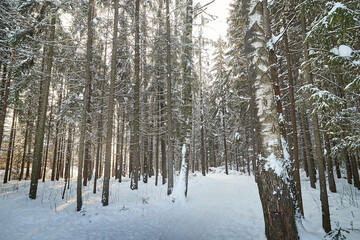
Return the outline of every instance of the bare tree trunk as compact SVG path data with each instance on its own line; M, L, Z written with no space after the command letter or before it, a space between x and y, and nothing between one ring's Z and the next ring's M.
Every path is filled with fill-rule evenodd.
M294 215L295 211L291 195L290 187L287 183L286 177L290 170L291 164L290 159L284 158L286 150L282 148L280 130L277 112L275 107L274 92L272 81L267 71L269 68L269 60L266 49L266 42L263 23L264 19L263 13L266 6L263 1L253 0L243 0L243 11L245 14L245 22L247 26L245 38L245 51L247 59L249 78L252 82L252 92L255 105L256 126L258 137L257 161L258 169L256 176L260 197L262 203L265 225L265 231L268 239L299 239ZM276 161L284 167L279 171L275 172L275 167L271 161Z
M87 186L87 181L91 179L92 174L91 167L91 141L90 137L87 137L85 141L84 160L84 166L83 181L83 185L86 186ZM91 111L91 99L92 91L91 82L90 82L88 98L86 107L88 116L87 119L87 124L88 128L87 131L88 131L87 135L89 136L91 131L91 117L89 116ZM90 77L91 81L92 81L92 76Z
M140 35L139 37L140 31L139 26L140 4L140 0L136 0L135 3L135 57L134 62L135 74L134 97L134 108L133 131L133 151L132 168L131 183L130 188L133 190L138 189L139 174L140 162L140 147L139 140L140 128L139 124L140 114L140 98L139 94L140 90L140 45L139 47L140 41Z
M86 140L87 120L88 116L87 109L88 102L90 91L91 78L92 72L91 68L92 60L92 42L93 32L92 28L93 20L94 0L89 0L88 5L88 12L87 27L88 31L87 36L87 41L86 64L86 76L85 87L84 102L82 114L82 119L80 129L80 137L78 163L78 167L77 190L77 211L80 211L82 206L82 176L83 168L84 152L85 138Z
M341 179L341 173L340 169L339 160L337 156L335 159L336 172L338 180L339 179Z
M158 184L159 168L159 144L160 146L159 141L159 136L156 136L155 145L155 186L159 185Z
M227 148L226 131L225 114L225 106L223 106L222 111L222 117L223 133L223 137L224 153L225 170L225 172L228 176L228 163Z
M15 56L15 49L12 49L10 59L11 59L10 62L8 71L6 79L4 79L5 81L2 88L1 89L0 111L0 149L2 145L3 134L5 121L7 108L8 104L8 99L10 91L10 85L12 72L12 68L15 62L14 60ZM5 70L8 68L4 67Z
M300 166L299 162L298 139L297 133L296 112L294 86L292 69L289 49L289 45L287 32L286 29L283 36L286 55L289 84L290 102L291 117L292 127L292 135L293 153L294 177L296 190L295 193L295 199L297 203L297 207L299 210L302 216L304 216L304 212L302 200L301 183L299 170ZM285 29L287 25L285 17L283 19L283 25Z
M49 40L51 43L48 47L48 52L46 62L46 73L42 95L41 110L40 114L39 127L36 134L35 141L34 152L34 156L32 168L31 181L29 195L30 199L36 199L38 181L41 169L42 154L44 137L45 130L46 116L48 104L48 100L51 78L53 62L54 51L54 47L53 43L55 39L55 27L56 19L54 15L51 19L50 34Z
M56 163L57 161L56 168L56 175L55 177L58 182L60 178L61 169L61 165L62 163L61 161L62 157L63 141L63 137L60 137L59 142L57 156L56 156L57 158Z
M202 173L203 176L206 176L206 170L207 168L205 162L205 149L204 130L204 119L203 92L203 86L204 84L202 74L202 32L200 33L199 42L200 46L199 57L199 72L200 92L200 104L201 108L200 117L200 128L201 134L200 138L201 142L201 150L200 148L201 153L201 157Z
M115 174L115 179L119 179L121 176L120 166L121 162L120 164L121 144L121 138L122 140L120 129L120 112L119 110L117 115L116 140L116 151L115 155L116 161L115 169L116 167ZM122 180L118 181L121 182L121 181Z
M330 191L335 193L337 192L336 187L333 171L333 165L331 155L331 149L329 137L327 133L324 133L324 137L326 153L325 155L327 166L328 173L328 177L329 187Z
M330 215L328 201L327 191L326 184L325 169L322 150L319 123L318 116L315 112L312 116L313 120L314 130L314 134L316 153L317 161L318 165L320 188L320 198L322 210L322 224L324 229L327 233L331 231ZM313 84L313 81L311 73L311 67L309 63L310 58L309 55L309 48L308 43L306 40L307 35L306 30L306 22L305 17L304 8L302 8L301 18L302 34L304 42L304 51L305 61L307 64L305 68L306 73L306 77L309 84ZM311 103L312 106L312 100Z
M183 142L186 146L185 164L186 174L186 185L185 196L187 196L188 188L188 180L189 166L190 156L191 152L195 150L191 145L192 133L192 111L192 88L193 78L192 74L193 62L192 58L193 52L192 32L193 28L193 17L194 13L193 6L193 0L187 0L186 5L185 26L183 43L184 47L182 60L183 76L183 85L182 89L183 93L183 108L184 120L183 118L184 137Z
M46 171L47 167L48 154L49 148L50 139L51 131L52 116L53 104L53 95L52 97L50 110L49 117L48 128L47 141L45 155L45 160L43 172L43 177L42 181L45 182Z
M304 142L306 154L306 158L307 160L311 187L315 189L316 187L316 173L314 161L311 146L311 140L308 125L307 117L305 114L300 117L301 119L301 123L303 131Z
M125 113L122 119L122 124L120 135L121 133L120 146L119 144L120 149L119 156L119 182L123 181L122 180L123 174L124 176L123 172L125 172L125 168L123 167L125 159L124 161L124 158L125 154L123 153L125 137ZM118 114L120 114L119 112Z
M33 124L31 123L30 122L29 139L29 145L26 157L26 161L27 165L26 168L25 179L29 179L30 177L30 171L31 157L32 141L33 130L32 127L33 129Z
M72 153L72 126L69 125L68 128L68 133L67 146L66 155L65 172L65 177L64 175L65 181L64 188L63 190L62 199L64 199L67 183L69 186L70 176L70 169Z
M111 66L110 81L109 97L108 104L107 118L106 129L107 127L106 136L105 164L104 180L103 184L102 201L103 206L107 206L109 203L109 190L110 172L111 156L112 142L112 138L114 111L114 95L116 72L116 60L117 42L118 30L119 4L119 0L115 0L114 5L114 11L115 9L114 18L114 24L112 46Z
M359 176L357 163L354 155L350 155L352 156L349 156L349 159L351 163L352 170L354 182L354 186L360 190L360 181Z
M103 78L100 83L101 94L100 107L100 111L98 112L97 133L97 143L96 150L95 169L94 184L93 189L93 193L96 194L97 183L97 179L101 176L100 169L101 169L102 149L103 125L104 103L105 89L106 69L106 64L104 64L103 69ZM104 62L106 62L107 58L107 54L108 44L107 39L105 43L104 58ZM106 40L108 36L108 26L106 29ZM109 13L110 9L108 12L108 16L109 18Z
M174 185L174 166L173 153L172 130L172 103L171 80L172 82L171 75L171 47L170 24L170 13L169 0L166 0L166 15L167 37L167 68L166 66L167 72L167 149L168 171L168 186L167 193L169 196L172 192Z
M51 181L54 181L56 176L57 163L58 153L60 143L58 135L59 135L60 125L60 119L58 119L56 120L55 133L55 137L54 146L53 157L52 168ZM61 84L60 93L57 105L59 107L58 111L58 115L59 115L61 110L60 107L62 103L63 91L63 81Z
M162 185L166 184L167 180L167 176L166 161L166 147L165 140L161 138L160 142L161 146L160 145L161 155L161 167L162 181Z
M17 110L15 109L14 108L13 113L12 122L10 134L8 149L7 153L6 166L5 170L4 179L3 183L8 183L6 182L10 181L11 173L12 169L11 164L12 166L11 159L11 154L13 146L14 139L15 125L17 113Z
M30 123L30 118L29 120L30 114L30 109L27 114L28 118L26 122L26 127L24 140L23 153L21 165L21 168L19 177L19 181L21 181L23 176L25 164L26 156L26 152L28 144L29 133Z

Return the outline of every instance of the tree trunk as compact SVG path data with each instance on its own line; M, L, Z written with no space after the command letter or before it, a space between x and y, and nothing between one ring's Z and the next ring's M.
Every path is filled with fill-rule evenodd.
M200 129L201 133L200 135L201 145L200 149L201 153L201 157L202 173L203 176L206 176L206 170L207 168L205 162L205 148L204 129L204 113L203 94L203 88L204 84L202 74L202 32L200 33L199 42L200 46L199 57L199 72L200 92L200 108L201 106L200 113Z
M30 171L31 157L32 141L33 129L33 125L31 122L30 126L29 137L29 145L26 157L27 166L26 168L25 179L29 179L30 177Z
M225 170L225 172L228 176L228 163L227 148L226 131L225 114L225 106L223 106L222 111L222 117L223 137L224 153Z
M42 181L45 182L46 171L47 167L48 154L49 148L50 139L51 131L52 116L53 104L53 95L52 97L50 110L49 117L48 128L47 141L45 155L45 159L43 173L43 177Z
M122 180L123 175L124 177L125 168L123 167L125 159L124 161L124 158L125 154L123 153L125 138L125 113L122 119L122 123L121 132L120 132L122 136L121 135L119 154L119 182L123 181ZM120 114L119 112L118 114Z
M121 146L121 138L122 140L120 129L120 112L119 110L117 115L116 140L116 151L115 156L116 160L116 164L115 169L116 167L115 174L115 179L119 179L121 177L120 164L121 160L120 162ZM118 181L121 182L121 180Z
M292 130L293 157L294 174L295 186L296 187L295 196L297 204L297 208L298 208L302 216L304 216L304 212L302 200L301 183L299 170L300 166L299 162L298 139L297 133L296 114L295 98L294 87L293 76L289 49L289 45L287 31L285 30L283 38L284 40L285 51L286 53L287 67L289 83L290 105L291 114ZM287 25L285 17L283 19L283 25L285 29Z
M29 109L27 116L28 118L26 122L26 127L24 140L23 153L21 165L21 168L19 177L19 181L21 181L23 176L25 164L26 156L26 152L28 144L29 133L30 123L29 116L30 118L30 111Z
M65 167L65 174L64 179L65 177L65 182L62 197L62 199L64 199L66 187L68 183L69 186L70 176L70 169L72 153L72 128L69 124L68 131L68 135L67 144Z
M302 124L304 142L306 154L307 163L309 172L310 182L311 187L315 189L316 187L316 173L313 155L312 153L311 142L311 137L309 131L307 117L305 114L300 117L301 119L301 126Z
M15 62L14 57L15 59L15 49L12 49L10 59L11 59L10 62L8 71L6 79L4 79L5 81L2 88L1 89L0 111L0 149L2 145L3 134L5 121L7 108L8 104L8 99L10 91L10 85L12 72L12 68ZM4 67L5 71L7 68Z
M349 158L349 159L351 163L352 170L354 182L354 186L360 190L360 181L359 176L357 163L354 155L351 155Z
M46 62L46 75L44 81L44 85L42 95L41 110L40 112L39 127L36 134L35 141L34 152L34 156L32 168L31 180L29 196L32 199L36 199L36 195L37 191L38 181L41 169L42 154L45 129L46 117L48 102L49 91L51 79L53 61L54 51L55 28L56 19L54 15L51 19L50 33L49 42L51 43L48 47L48 52Z
M324 137L326 153L325 156L327 165L328 175L329 188L331 192L335 193L337 192L336 187L336 185L333 172L333 165L331 155L331 149L329 137L327 133L324 133Z
M100 169L101 169L102 149L103 124L104 104L105 89L106 69L106 64L104 64L103 69L103 80L100 80L101 97L100 104L100 111L98 112L97 133L97 142L96 151L95 168L95 172L93 189L93 193L96 194L97 183L97 179L101 176ZM104 60L102 61L106 62L107 58L108 41L106 40L105 45L104 56ZM108 26L106 29L106 38L107 39L108 35ZM110 9L108 12L108 17L109 13Z
M167 111L167 149L168 171L168 186L167 193L169 196L172 192L174 185L174 165L173 154L172 131L172 93L171 86L172 82L171 75L171 47L170 24L170 11L169 0L166 0L166 17L167 39L167 62L166 66L167 74Z
M159 144L160 140L159 142L159 136L156 136L155 145L155 186L159 185L158 184L159 168Z
M331 230L330 215L328 201L326 182L325 171L323 156L321 144L320 130L318 116L315 112L312 116L313 120L316 154L318 165L319 176L320 188L320 198L322 210L322 224L325 232L329 233ZM305 67L306 77L308 84L313 84L313 81L311 73L311 67L309 63L310 58L309 55L309 48L308 43L306 40L307 36L306 29L306 22L305 17L304 8L302 8L301 19L302 33L304 44L304 59L307 64ZM312 100L310 105L312 106Z
M192 133L192 88L193 78L192 74L193 62L192 58L193 50L192 34L193 26L193 0L186 0L186 7L185 24L183 44L184 46L182 61L183 75L183 84L182 88L183 94L183 109L182 109L184 117L183 121L184 135L183 144L187 145L186 146L187 153L185 156L186 178L186 186L185 195L187 195L188 178L190 155L191 152L195 150L191 145Z
M160 145L161 155L161 167L162 181L162 185L166 184L167 178L166 160L166 149L165 140L161 138L160 142L161 146Z
M133 151L132 168L131 183L130 188L133 190L138 189L139 172L140 164L140 147L139 140L140 128L139 124L140 116L140 94L139 96L140 85L140 35L139 37L140 31L139 26L140 4L140 0L136 0L135 3L135 53L134 66L135 74L134 97L134 108L133 131Z
M114 110L114 95L116 72L116 60L117 42L118 30L119 4L119 0L115 0L114 5L114 11L115 9L114 18L114 24L112 46L111 67L110 80L110 84L107 116L106 131L106 139L105 162L105 166L103 187L102 198L102 202L103 206L107 206L109 203L109 189L110 173L111 157L112 141Z
M5 172L4 177L3 183L7 183L11 176L12 166L11 168L12 163L10 162L11 158L11 154L13 146L14 138L15 125L17 113L17 110L15 109L14 108L13 113L12 122L10 134L8 149L7 153L6 164Z
M87 109L89 96L90 92L90 88L92 71L91 67L92 63L92 42L93 32L92 28L93 20L94 0L89 0L88 5L88 12L87 27L88 31L87 36L87 41L86 64L86 77L85 86L84 103L81 117L82 117L80 128L80 137L78 157L78 167L77 190L77 211L80 211L82 206L82 176L83 168L84 152L85 138L86 140L87 120L88 116Z
M17 123L17 112L15 118L15 123L13 128L14 130L13 129L12 140L11 151L10 164L9 175L9 179L8 179L10 182L11 178L13 165L14 159L15 145L16 141ZM15 110L13 111L18 111L16 110ZM18 165L17 162L16 165Z
M251 81L253 90L252 92L255 105L256 126L258 137L258 171L256 175L260 197L262 203L265 223L265 231L268 239L299 239L294 216L295 212L290 190L287 181L286 176L290 170L291 164L288 154L284 152L285 150L281 145L281 136L277 112L275 106L273 91L273 85L267 70L269 67L269 61L266 49L266 42L263 23L264 19L263 13L264 3L257 0L246 1L244 0L243 4L247 27L245 38L245 52L247 56L248 71L249 75L248 77ZM275 170L275 164L284 166L280 172Z

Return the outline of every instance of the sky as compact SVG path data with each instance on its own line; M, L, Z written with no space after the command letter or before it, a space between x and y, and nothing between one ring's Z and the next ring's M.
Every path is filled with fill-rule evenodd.
M215 41L219 38L219 36L225 37L226 36L227 26L226 19L229 13L228 12L229 4L233 1L231 0L215 0L215 2L209 5L206 12L211 15L213 15L217 17L217 19L210 22L204 30L204 34L206 37L211 39ZM202 6L212 1L210 0L195 0L194 3L194 7L199 1Z

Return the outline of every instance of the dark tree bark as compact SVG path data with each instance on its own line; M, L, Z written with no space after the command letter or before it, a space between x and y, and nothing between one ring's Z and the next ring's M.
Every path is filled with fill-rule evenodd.
M296 190L295 193L295 199L297 203L297 207L299 210L302 216L304 216L304 209L302 201L301 186L300 175L299 168L300 170L299 155L298 138L297 133L296 118L294 84L293 75L291 65L290 53L289 48L289 43L287 31L285 30L283 38L284 38L284 42L286 57L287 67L289 82L290 103L291 119L292 137L293 153L294 161L293 159L294 171L294 177ZM284 16L283 21L284 28L288 27L287 26L286 20Z
M47 140L45 154L44 161L43 173L43 177L42 181L45 182L45 178L46 174L47 164L49 148L50 141L51 129L52 120L53 102L53 95L52 97L50 111L49 116L48 127Z
M54 47L53 43L55 39L55 26L56 20L54 15L51 19L50 31L49 42L51 43L48 47L48 52L46 60L46 75L44 81L44 85L42 95L41 110L39 116L40 117L39 122L39 127L36 133L34 151L34 157L32 167L31 181L29 195L30 199L36 199L37 187L41 169L42 153L43 149L43 145L45 130L46 116L48 104L48 100L51 78L53 62L54 51Z
M139 96L140 88L140 34L139 20L140 10L140 0L136 0L135 3L135 47L134 70L135 74L134 95L134 105L133 112L134 116L133 123L133 134L132 139L133 139L132 143L133 151L133 159L131 159L132 165L132 170L130 188L133 190L138 189L139 174L140 164L140 146L139 142L140 138L139 139L140 129L139 123L140 115L140 94Z
M7 183L10 179L11 175L11 165L12 165L10 161L11 159L11 154L13 146L14 136L15 125L17 113L17 110L14 109L13 112L12 122L10 134L9 141L8 149L7 152L6 165L4 177L3 183Z
M23 153L22 157L21 168L19 177L19 181L21 181L23 177L25 164L26 158L26 152L28 144L29 133L30 123L30 110L28 110L27 118L28 116L28 118L26 122L25 136L24 139Z
M331 230L330 215L328 200L327 189L326 184L325 169L322 149L321 142L320 130L318 116L315 112L312 116L314 131L314 138L315 142L316 154L318 166L319 175L320 191L320 197L322 212L322 224L324 229L328 234ZM304 43L304 59L307 64L305 67L306 77L308 84L314 84L311 73L311 67L309 63L310 58L309 53L309 46L307 41L306 22L305 17L304 8L302 8L301 19L302 35ZM312 106L312 100L311 103Z
M13 133L11 137L11 141L12 143L10 151L11 151L10 161L9 178L8 180L10 181L11 179L13 164L14 160L15 144L16 140L17 124L17 112L14 120L15 122L15 123L12 129L13 129ZM18 112L17 111L16 108L14 111ZM9 146L10 148L10 143Z
M0 91L1 98L0 101L0 149L2 145L3 134L5 121L7 108L8 104L8 99L10 91L10 87L12 71L13 70L12 68L15 62L14 57L15 59L15 49L12 49L11 53L10 60L9 68L5 67L4 68L4 74L5 76L5 71L8 70L6 78L3 78L2 85Z
M70 125L68 128L68 133L67 144L65 167L65 176L64 174L65 182L62 197L63 200L64 198L67 184L69 188L70 180L70 171L72 152L72 131L73 133L72 128Z
M103 187L102 198L102 202L103 206L107 206L109 203L109 193L110 171L111 157L112 141L114 110L114 95L116 72L116 59L117 43L118 29L119 7L119 0L115 0L114 5L114 11L115 9L114 18L114 24L112 46L111 66L110 81L110 90L108 104L107 118L106 129L107 127L106 134L106 139L105 162L105 166Z
M86 136L88 114L87 109L89 97L90 92L92 71L91 67L92 63L92 52L93 22L94 0L89 0L88 5L88 10L87 27L88 31L87 36L87 40L86 63L86 77L85 86L84 103L82 113L82 119L80 129L80 137L78 161L78 168L77 189L77 211L80 211L82 206L82 177L84 157L84 148Z
M301 126L302 124L304 142L306 154L307 163L309 172L310 182L311 187L315 189L316 187L316 173L313 155L312 153L311 142L311 137L309 131L307 117L305 114L300 117L301 119Z
M329 137L327 133L324 133L324 137L326 153L325 156L327 165L328 177L329 187L330 191L334 193L337 192L336 187L333 171L333 165L331 155L331 149Z
M166 73L167 79L167 134L167 149L168 171L168 186L167 193L169 196L172 192L174 185L174 166L173 153L172 130L172 92L171 88L172 83L171 74L172 73L171 66L171 47L170 24L170 11L169 0L166 0L166 18L167 40L167 62L166 67L167 75Z

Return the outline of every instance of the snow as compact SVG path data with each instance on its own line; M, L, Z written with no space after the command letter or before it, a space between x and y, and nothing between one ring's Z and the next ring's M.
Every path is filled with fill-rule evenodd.
M351 57L352 52L353 54L353 49L350 47L346 45L340 45L337 49L337 47L331 49L330 52L338 56L343 57Z
M277 158L275 154L270 151L274 148L272 147L278 145L278 141L277 139L273 139L269 141L267 150L272 153L265 159L266 162L264 166L265 170L268 171L270 170L268 169L272 169L278 177L282 178L284 182L288 182L287 179L288 178L287 169L290 169L291 162L290 161L290 156L288 152L288 145L285 139L281 136L281 146L282 144L283 157L285 158L281 159Z
M243 175L233 170L229 170L229 175L224 174L224 167L210 169L209 173L205 178L198 172L189 175L189 196L184 204L174 204L166 193L167 185L154 186L154 178L150 178L148 185L139 181L139 190L133 192L129 188L129 180L125 179L123 184L111 179L109 206L103 207L100 201L101 197L102 179L98 183L98 194L92 194L92 181L84 188L83 195L84 206L81 212L76 212L76 179L71 179L71 189L66 191L65 200L60 199L63 188L63 182L39 182L38 197L35 201L28 198L28 193L30 181L12 181L7 184L0 184L0 239L12 240L17 239L50 239L85 239L120 239L124 240L133 239L139 240L144 239L196 239L200 240L219 239L265 240L263 214L256 184L253 176ZM346 235L348 240L360 239L360 217L360 195L358 190L347 184L345 179L341 179L338 183L338 193L329 193L329 202L333 230L338 222L341 228L348 229L352 226L355 230ZM302 171L302 189L304 204L305 219L297 223L300 236L302 240L322 239L325 234L321 226L321 208L319 196L319 187L312 189L309 185L309 180Z
M185 203L186 199L185 197L186 183L186 173L187 165L185 160L186 152L186 144L183 144L182 149L182 154L181 169L178 181L176 183L175 187L171 196L172 196L172 201L176 203Z
M326 16L325 16L315 24L313 28L307 33L307 35L306 39L310 36L312 35L313 31L320 27L323 25L326 27L328 27L329 23L329 19L331 22L331 16L335 14L335 13L338 9L342 9L346 11L350 11L349 10L343 3L330 1L331 2L326 3L327 6L332 5L334 5L333 6Z

